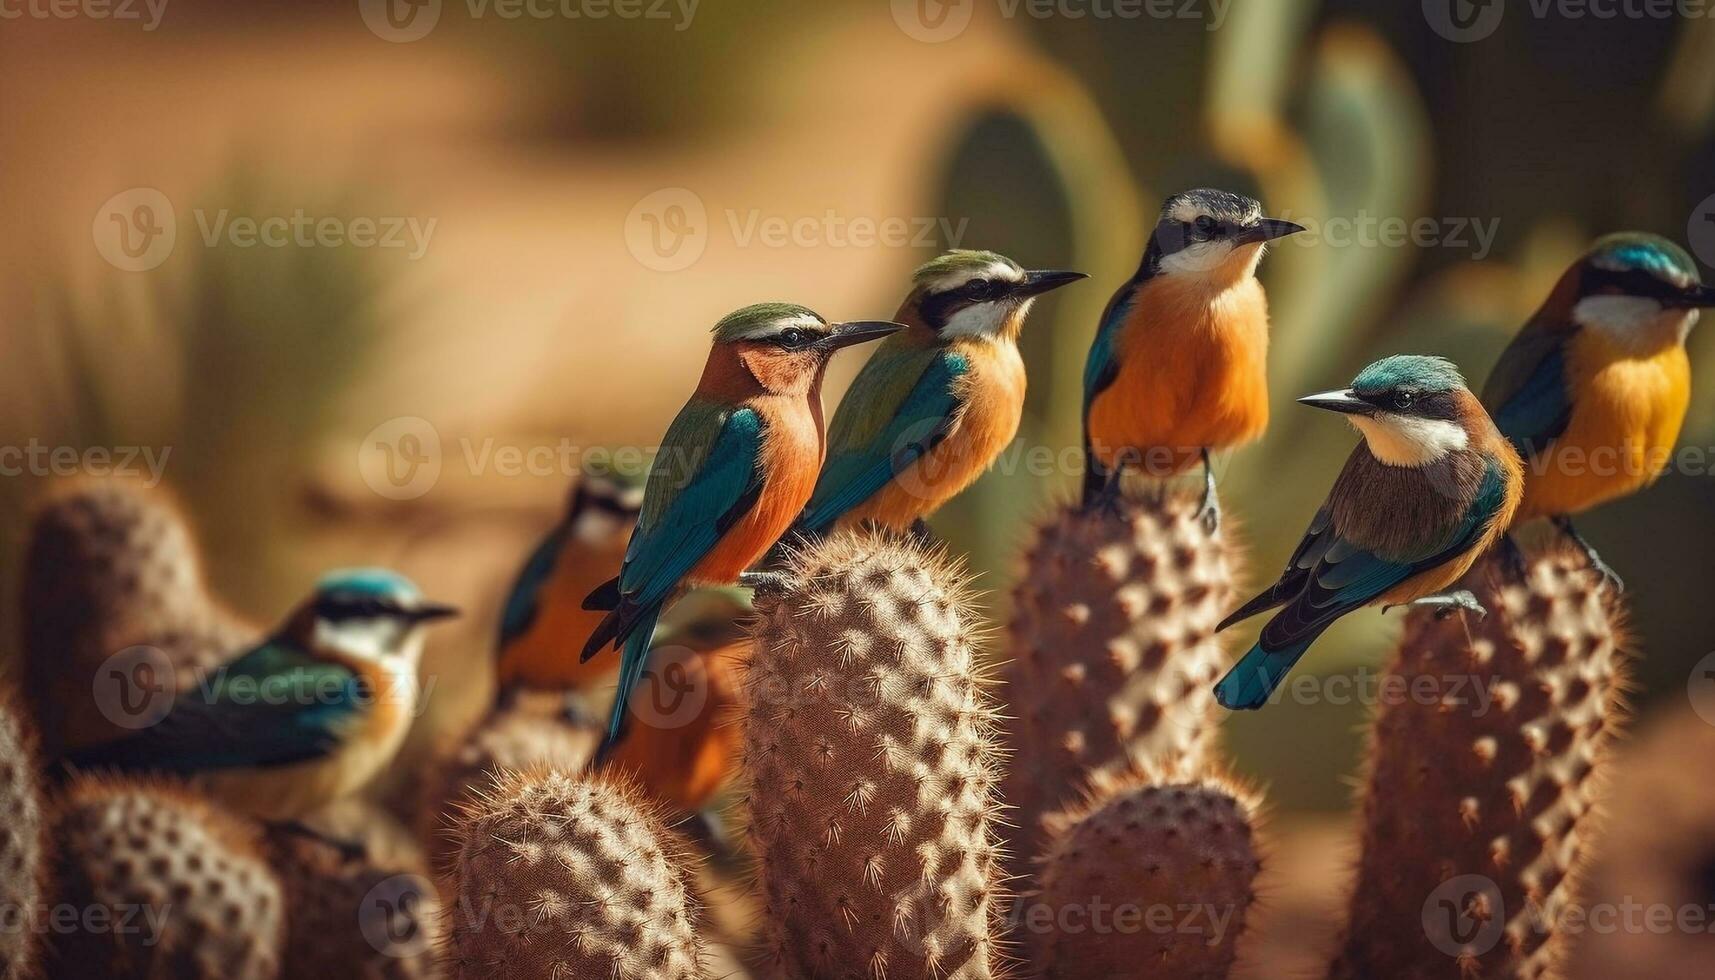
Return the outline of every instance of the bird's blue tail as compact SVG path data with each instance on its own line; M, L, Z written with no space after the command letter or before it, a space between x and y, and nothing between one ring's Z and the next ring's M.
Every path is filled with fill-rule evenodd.
M648 663L652 638L661 610L657 608L641 615L623 645L619 682L607 732L596 756L595 765L599 767L623 738L629 713L630 698Z
M1311 636L1284 649L1275 651L1264 650L1260 642L1250 649L1215 686L1214 692L1218 702L1228 710L1255 710L1265 705L1286 675L1309 648L1316 636Z

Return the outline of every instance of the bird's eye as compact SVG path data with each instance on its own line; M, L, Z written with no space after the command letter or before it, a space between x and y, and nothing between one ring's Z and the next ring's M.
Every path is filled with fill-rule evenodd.
M784 346L791 347L799 347L805 344L809 336L807 332L798 328L789 328L778 335L779 342Z
M1219 237L1221 230L1219 223L1211 217L1205 215L1197 218L1195 225L1198 232L1208 238Z
M971 280L967 283L967 289L973 297L982 298L992 296L995 290L993 282L986 278L979 277Z
M1401 391L1394 394L1392 400L1393 407L1399 410L1404 410L1409 408L1415 403L1415 396L1412 392L1406 391Z

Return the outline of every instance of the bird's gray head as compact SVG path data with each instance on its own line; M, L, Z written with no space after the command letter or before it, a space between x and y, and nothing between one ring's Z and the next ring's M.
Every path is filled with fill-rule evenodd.
M1264 216L1260 202L1236 193L1212 189L1196 189L1172 197L1165 203L1152 238L1151 249L1156 271L1162 275L1201 278L1242 278L1253 274L1268 242L1304 231L1303 225Z
M1468 448L1473 440L1472 411L1481 412L1456 366L1445 358L1417 355L1397 355L1377 361L1362 370L1347 389L1325 392L1300 398L1302 404L1345 414L1363 435L1371 454L1387 465L1419 467L1435 462L1452 452Z
M1602 332L1625 349L1645 349L1682 341L1697 318L1699 308L1715 307L1715 289L1702 285L1696 263L1682 247L1661 236L1634 232L1609 235L1598 240L1569 274L1573 290L1571 316L1576 323Z
M423 628L431 622L458 614L454 607L426 600L416 586L402 575L383 569L349 569L332 572L322 578L299 619L306 635L298 638L313 649L329 650L353 657L377 660L402 657L414 663L421 651Z
M915 307L916 319L942 336L1016 337L1034 297L1086 277L1081 273L1050 270L1026 270L1008 257L990 251L952 250L920 266L913 275L915 289L907 305Z

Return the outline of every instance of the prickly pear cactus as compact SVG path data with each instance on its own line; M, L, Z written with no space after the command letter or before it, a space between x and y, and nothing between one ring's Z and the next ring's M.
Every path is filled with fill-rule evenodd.
M1200 774L1207 761L1217 710L1211 689L1230 659L1212 632L1231 605L1236 561L1218 533L1211 534L1199 518L1200 493L1175 491L1160 499L1121 500L1117 514L1068 506L1044 522L1025 558L1025 574L1015 590L1006 696L1010 715L1006 743L1010 764L1002 796L1015 810L1009 851L1023 863L1041 851L1041 819L1081 799L1090 781L1146 774L1155 782Z
M0 929L0 980L22 980L36 976L40 963L38 927L44 902L46 823L38 775L36 750L33 736L9 695L0 696L0 813L5 815L0 821L0 911L6 928Z
M50 977L181 978L185 980L265 980L279 975L286 918L280 885L258 850L258 829L185 792L143 782L102 780L85 777L68 787L54 832L60 851L56 874L61 904L85 910L74 929L54 932Z
M994 709L975 661L979 628L970 609L964 573L942 556L879 534L839 534L795 557L791 574L796 582L781 596L759 599L756 643L746 680L745 763L750 821L766 922L765 972L782 977L974 980L999 975L992 922L997 906L997 849L991 822L997 815Z
M1038 890L1024 902L1018 926L1041 980L1119 980L1123 978L1160 978L1164 980L1220 980L1228 976L1254 895L1253 885L1261 867L1253 834L1256 804L1251 793L1212 777L1192 784L1157 785L1128 781L1097 791L1089 803L1046 820L1051 839L1038 870Z
M473 796L457 830L460 842L454 873L459 891L447 956L458 977L485 980L501 977L616 978L623 980L691 980L705 976L690 879L694 870L683 844L663 826L653 806L628 783L542 768L505 774L486 792Z
M1494 557L1478 564L1464 581L1490 613L1484 618L1413 612L1391 671L1411 694L1384 702L1373 727L1363 812L1362 856L1343 950L1335 961L1334 976L1417 978L1454 976L1538 977L1551 975L1567 939L1555 925L1572 897L1571 879L1583 870L1597 781L1618 709L1623 635L1615 597L1575 551L1559 549L1530 560L1522 583Z

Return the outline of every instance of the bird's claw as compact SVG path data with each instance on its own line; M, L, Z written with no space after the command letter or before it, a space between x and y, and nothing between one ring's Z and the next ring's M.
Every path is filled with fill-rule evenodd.
M1205 530L1212 535L1218 533L1221 525L1221 508L1217 499L1212 496L1206 496L1201 509L1197 515Z
M936 535L924 519L916 518L907 530L907 537L921 547L930 548L937 546L940 542Z
M1438 620L1444 620L1461 611L1474 614L1480 619L1486 618L1488 611L1469 589L1421 597L1407 603L1383 605L1381 612L1385 614L1392 609L1402 607L1420 607L1432 609L1434 617Z
M1588 553L1591 569L1617 593L1622 593L1626 590L1624 582L1614 569L1593 552Z
M796 583L796 578L787 572L771 570L747 571L740 574L738 585L752 589L758 598L778 598L791 590Z

